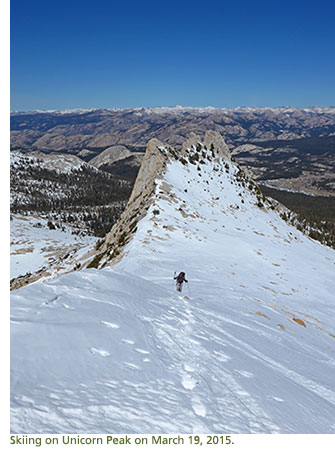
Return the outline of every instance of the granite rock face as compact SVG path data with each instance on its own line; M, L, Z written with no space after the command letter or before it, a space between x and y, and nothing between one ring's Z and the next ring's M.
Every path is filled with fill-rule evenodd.
M126 208L118 221L112 228L98 248L89 255L89 262L85 265L89 267L99 268L117 262L123 255L125 245L129 242L136 230L137 224L146 214L154 199L156 186L156 180L161 178L169 161L180 161L187 164L188 159L193 157L201 152L210 152L211 155L221 157L226 161L230 161L231 157L229 149L225 142L220 134L214 131L206 131L203 142L198 135L191 133L188 139L184 142L180 153L169 145L163 143L157 139L152 139L148 142L139 172ZM168 187L165 192L169 194Z
M192 147L197 145L197 144L201 143L201 137L193 132L191 132L188 138L183 142L182 146L181 153L186 156L188 155Z
M89 161L89 164L98 168L107 165L111 165L117 161L124 160L131 157L135 155L144 155L129 151L125 146L121 145L116 145L118 146L113 146L106 149L101 153Z
M204 143L205 147L210 150L214 149L214 153L228 160L231 160L231 154L229 149L222 136L217 132L212 130L208 130L205 134Z
M163 144L158 139L153 139L148 142L145 154L130 197L126 208L118 221L104 239L103 244L89 255L89 262L85 266L97 268L118 260L123 254L124 245L128 242L136 228L137 223L145 216L147 211L150 206L155 189L155 180L162 174L169 159L168 153L171 146Z

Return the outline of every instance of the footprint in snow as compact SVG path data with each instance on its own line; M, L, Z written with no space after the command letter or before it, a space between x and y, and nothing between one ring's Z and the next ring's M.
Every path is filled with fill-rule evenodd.
M179 318L180 323L183 325L184 325L188 324L188 320L183 319Z
M247 378L251 378L255 376L251 373L247 371L241 370L239 370L235 369L235 372L240 375Z
M138 348L135 348L135 351L139 352L137 353L146 354L150 354L150 353L149 351Z
M131 345L134 345L135 343L135 342L129 339L121 339L121 342Z
M110 354L108 351L102 349L92 348L91 347L90 352L94 355L99 355L103 357L107 357L111 355Z
M127 367L133 370L139 370L140 368L139 366L133 363L126 362L122 363Z
M105 321L101 321L101 325L102 324L107 327L110 328L117 329L121 327L117 324Z
M272 399L278 402L284 402L284 400L276 396L272 396L270 395L266 397L268 398L266 399Z
M198 397L194 397L193 399L192 397L192 407L195 414L202 417L205 417L207 413L206 407L204 405Z
M193 390L197 384L197 382L194 378L194 377L189 374L185 373L182 377L182 384L184 388L189 390Z
M195 370L195 368L190 364L184 364L184 370L188 372L194 372Z
M25 396L26 395L22 395L22 396L17 398L20 400L24 403L35 404L35 401L34 400L30 398Z

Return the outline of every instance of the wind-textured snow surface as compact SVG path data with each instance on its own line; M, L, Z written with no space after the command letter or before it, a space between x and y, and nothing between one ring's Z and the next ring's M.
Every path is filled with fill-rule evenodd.
M40 433L62 432L81 433L206 433L333 433L335 429L335 336L334 251L311 240L283 221L269 206L258 207L255 193L236 180L237 168L220 160L195 165L172 162L157 184L155 200L144 219L140 221L135 235L126 248L127 253L116 266L100 270L88 269L22 288L12 293L11 390L11 428L13 432ZM184 270L189 281L181 294L175 291L173 273Z

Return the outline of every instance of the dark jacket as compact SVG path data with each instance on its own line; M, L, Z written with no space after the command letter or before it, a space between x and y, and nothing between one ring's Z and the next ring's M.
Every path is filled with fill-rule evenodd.
M181 284L185 281L186 282L188 282L185 277L185 273L184 272L180 272L178 276L173 278L177 281L177 283Z

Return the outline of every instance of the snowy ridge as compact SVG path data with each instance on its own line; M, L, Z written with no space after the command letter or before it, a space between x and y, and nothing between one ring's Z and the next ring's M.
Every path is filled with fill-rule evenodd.
M71 113L79 114L83 114L98 110L100 109L94 109L96 108L86 109L82 109L79 108L75 109L67 109L59 110L55 109L43 110L21 111L13 111L10 113L15 114L32 114L36 113L37 114L42 113L46 113L67 114L73 114Z
M211 150L209 146L193 147L184 159L172 153L155 182L155 189L146 213L136 224L136 229L124 247L123 257L116 265L99 270L87 269L17 290L12 295L12 409L11 424L13 432L144 433L205 432L224 433L332 433L335 428L334 350L335 346L333 273L334 251L308 238L282 220L271 202L262 197L256 186L239 167ZM175 291L173 272L184 270L189 281L181 295Z
M95 167L82 160L74 155L66 154L60 154L54 155L39 153L24 153L17 151L12 151L10 157L10 164L12 168L27 168L31 164L35 164L42 168L58 173L67 174L80 169L91 168L96 169Z

